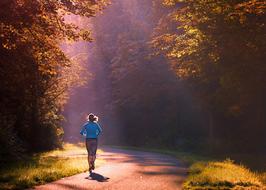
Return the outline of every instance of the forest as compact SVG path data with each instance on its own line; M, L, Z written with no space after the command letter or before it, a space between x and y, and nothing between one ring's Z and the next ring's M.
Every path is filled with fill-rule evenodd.
M265 62L266 42L265 17L266 3L260 0L197 0L118 0L114 1L102 0L79 1L75 0L1 0L0 25L0 85L0 160L21 158L25 154L58 148L65 141L80 142L79 131L85 115L92 112L98 115L104 131L101 144L126 145L144 147L165 147L187 151L214 152L238 152L265 153L266 149L266 98L266 67Z
M90 84L83 88L76 90L76 95L72 96L66 109L66 114L77 114L70 119L77 121L65 127L66 136L77 134L79 129L75 127L81 125L84 116L78 113L87 113L93 110L102 118L101 122L105 130L103 140L105 144L120 144L137 146L162 147L175 148L189 151L218 152L265 152L266 148L266 122L263 116L266 110L264 97L265 91L265 52L265 3L261 1L210 1L206 7L206 1L153 1L149 0L141 1L122 1L114 1L102 14L92 20L94 40L90 55L88 59L91 64L91 70L95 75ZM87 101L89 106L83 104ZM92 101L88 100L93 97Z

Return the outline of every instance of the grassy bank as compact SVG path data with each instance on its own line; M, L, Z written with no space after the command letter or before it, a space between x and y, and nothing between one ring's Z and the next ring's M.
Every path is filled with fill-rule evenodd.
M189 176L183 186L184 189L213 189L263 189L263 184L259 176L249 170L245 167L234 163L230 160L224 160L226 161L206 162L197 162L192 165L189 170Z
M220 189L227 189L260 190L266 190L266 159L265 155L261 155L241 154L237 155L233 154L231 155L217 155L211 158L207 156L207 159L196 159L190 163L189 168L189 174L187 179L183 186L187 190L199 189L203 190ZM235 161L228 159L229 157L237 161Z
M185 164L189 167L189 171L187 179L183 185L183 189L188 190L225 190L236 189L251 190L255 189L259 190L266 189L266 175L265 156L260 156L258 155L254 156L242 154L243 155L216 155L211 157L206 155L201 155L194 153L183 152L174 150L161 149L157 149L145 147L144 148L132 147L116 146L114 147L135 150L140 150L147 151L156 152L164 154L168 154L174 156ZM224 159L227 157L231 157L237 160L237 163L229 159ZM252 171L242 164L239 163L243 163L255 170ZM260 172L253 172L258 171Z
M86 158L87 154L86 150L84 146L80 145L65 144L63 149L60 149L52 151L36 154L29 158L23 161L8 163L0 168L0 189L6 189L4 190L13 189L22 189L49 182L68 176L87 171L88 169L87 159ZM103 163L105 161L97 159L96 163L96 167Z

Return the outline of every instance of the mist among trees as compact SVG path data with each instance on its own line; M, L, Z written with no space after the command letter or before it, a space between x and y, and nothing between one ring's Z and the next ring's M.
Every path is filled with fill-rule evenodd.
M92 20L93 25L94 41L91 55L88 61L95 76L89 90L85 90L84 97L78 105L82 105L93 97L93 103L91 102L83 109L83 113L94 111L99 114L105 130L104 143L111 143L142 146L163 146L188 150L213 151L258 151L265 150L265 121L263 117L265 104L264 96L265 92L264 60L265 42L265 3L258 1L243 2L239 1L211 1L206 5L206 1L188 1L181 3L174 1L137 1L121 1L114 1L102 14ZM71 101L77 107L79 100ZM76 126L72 126L72 131L77 131ZM80 96L81 91L77 91L76 96ZM68 111L73 112L72 108Z
M106 144L177 148L188 151L247 151L265 152L266 146L266 117L266 96L265 35L265 2L257 0L241 1L198 1L188 0L180 2L173 0L119 0L108 2L104 0L92 1L78 1L74 4L71 0L53 1L42 0L36 1L2 0L0 4L1 9L0 18L0 56L0 75L1 79L0 96L0 129L1 157L19 157L26 152L33 152L61 147L63 140L75 142L81 140L79 136L80 125L84 122L86 114L92 112L98 115L104 131L101 143Z

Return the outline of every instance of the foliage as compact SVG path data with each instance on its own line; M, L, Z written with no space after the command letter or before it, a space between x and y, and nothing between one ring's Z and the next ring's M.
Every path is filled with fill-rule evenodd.
M94 27L93 31L95 35L94 54L91 59L97 69L94 92L97 95L96 100L96 108L103 108L100 112L105 120L100 123L106 126L103 139L110 143L116 142L132 145L155 145L159 144L175 146L183 142L189 133L198 134L197 139L202 138L204 132L199 130L202 126L197 128L200 118L197 106L189 95L184 85L180 83L164 57L159 58L151 56L152 50L149 45L153 31L159 19L167 10L161 9L160 4L161 1L141 0L127 1L120 0L115 2L106 10L104 14L94 19ZM121 134L118 137L112 134L117 133ZM114 29L114 23L118 23ZM97 87L100 83L101 88Z
M1 47L0 45L1 65L0 72L1 88L0 105L1 113L4 118L9 118L8 123L1 119L1 130L5 131L7 130L12 131L9 138L12 139L19 139L26 150L32 150L49 149L59 146L63 132L59 124L63 118L60 114L67 97L68 88L74 85L78 85L84 83L85 78L79 77L82 70L78 61L72 60L65 54L60 46L65 41L72 42L80 40L84 40L91 41L90 31L86 28L81 28L73 23L66 21L66 17L73 14L85 17L91 17L101 10L107 5L107 1L103 0L97 1L78 1L64 0L60 1L48 0L33 1L15 0L5 0L0 3L1 10L0 17L0 28L1 32L0 39ZM10 147L10 155L14 149Z
M250 142L250 145L255 144L263 143L263 136L257 134L265 134L265 128L263 129L265 122L261 115L266 112L264 96L266 92L265 85L265 77L264 73L266 68L264 63L266 46L265 41L265 14L266 2L257 0L243 1L196 1L188 0L182 1L164 0L164 6L170 6L170 13L164 16L155 31L152 43L156 54L162 54L166 56L179 77L189 83L192 87L193 91L198 97L206 111L210 116L210 124L209 128L210 138L224 134L232 137L241 131L242 135L238 138L244 141L248 141L256 136L256 141ZM231 126L230 131L229 129L223 125ZM216 125L212 123L220 123L221 126ZM252 127L252 132L248 129Z
M1 139L0 140L0 144L2 145L0 149L0 161L2 161L2 158L6 157L17 158L21 158L24 156L21 154L24 150L25 149L21 146L21 142L15 133L15 135L14 135L12 127L13 123L9 121L13 119L12 118L8 118L5 116L1 114L0 119L1 117L2 125L3 123L5 127L1 127L0 130L0 135ZM11 150L13 151L10 151Z
M103 139L109 143L122 143L126 145L151 146L165 145L189 150L214 151L220 152L229 150L246 151L264 151L266 146L264 138L266 119L262 116L266 114L265 98L266 93L265 84L265 23L265 3L261 1L228 1L220 0L198 1L186 0L182 1L174 0L135 0L129 1L117 0L103 14L93 20L93 29L95 41L90 61L93 65L90 71L95 74L91 85L78 94L71 107L71 113L76 113L76 118L81 118L81 115L91 110L96 110L102 119L101 124L106 127ZM91 101L90 106L84 105L84 101Z

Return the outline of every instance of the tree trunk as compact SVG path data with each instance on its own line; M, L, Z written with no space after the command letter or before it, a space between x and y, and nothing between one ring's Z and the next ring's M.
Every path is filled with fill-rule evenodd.
M214 144L214 123L213 114L210 110L209 113L209 125L208 130L209 146L209 151L212 152L213 152Z

